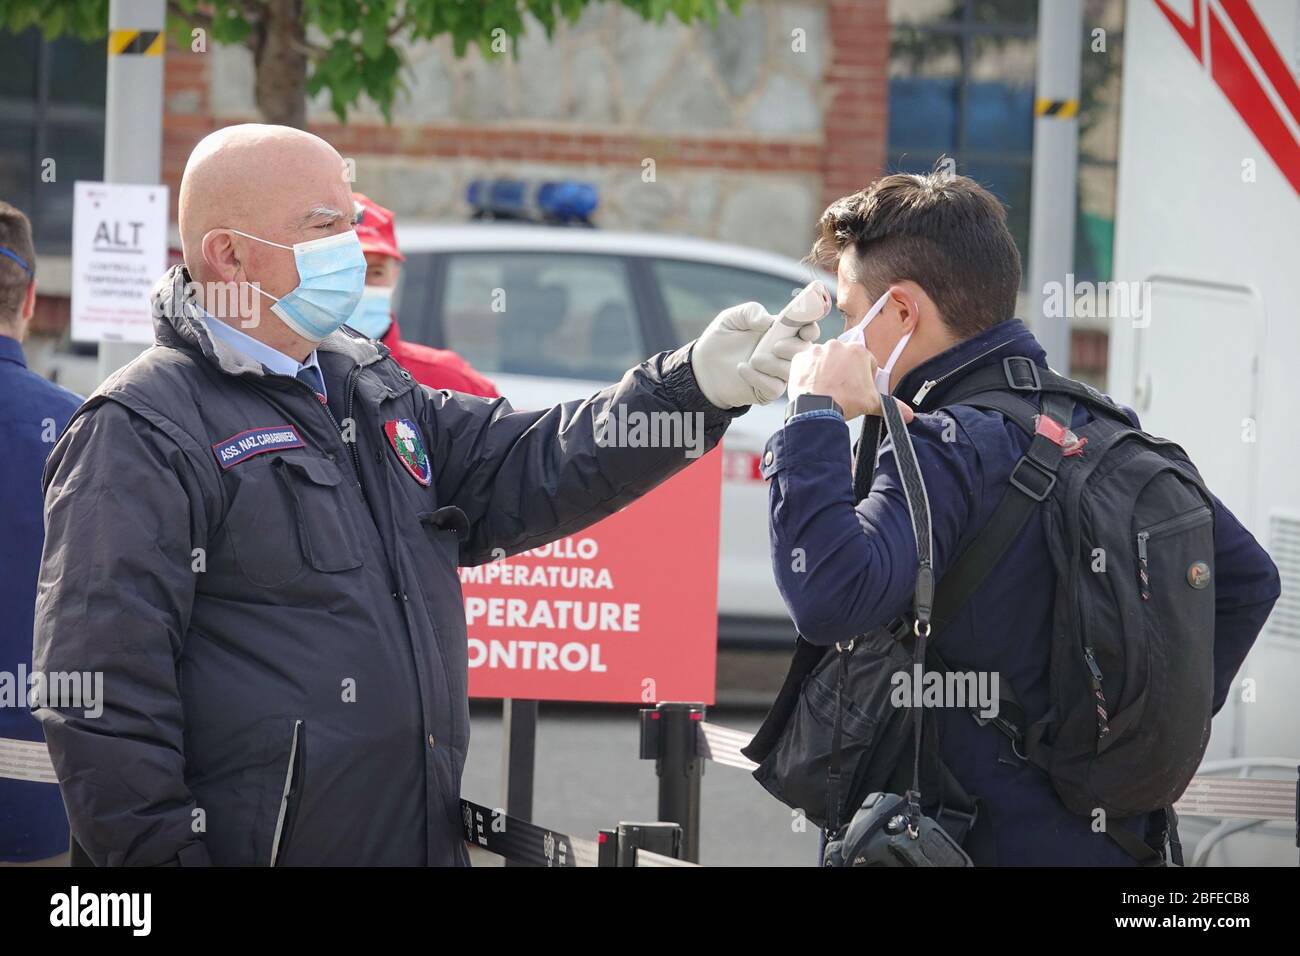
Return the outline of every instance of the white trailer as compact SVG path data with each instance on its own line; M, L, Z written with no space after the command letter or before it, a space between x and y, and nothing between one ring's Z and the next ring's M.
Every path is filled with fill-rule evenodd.
M1300 406L1300 29L1300 0L1127 0L1116 231L1115 280L1129 292L1130 308L1111 313L1109 392L1137 410L1146 429L1183 444L1211 488L1266 547L1281 571L1282 595L1213 728L1206 766L1234 771L1246 757L1259 762L1253 773L1284 776L1300 762ZM1219 843L1212 856L1214 863L1295 863L1295 822L1254 829Z

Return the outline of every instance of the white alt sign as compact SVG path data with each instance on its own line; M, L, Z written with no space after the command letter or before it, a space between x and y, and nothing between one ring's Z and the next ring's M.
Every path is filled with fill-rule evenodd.
M79 341L109 341L153 343L153 330L149 292L166 269L169 195L167 186L85 182L75 183L71 301L72 339Z

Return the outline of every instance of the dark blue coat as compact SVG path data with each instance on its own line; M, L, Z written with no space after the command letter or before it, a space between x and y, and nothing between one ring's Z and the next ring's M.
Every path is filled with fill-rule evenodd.
M849 431L842 419L815 414L789 422L769 443L763 474L770 479L772 562L782 595L802 636L821 645L849 638L908 611L916 566L915 543L895 459L888 441L883 443L870 495L855 509L852 492ZM1132 862L1112 841L1090 829L1091 820L1070 814L1055 795L1046 776L1032 766L1010 767L998 762L1001 735L992 725L978 726L965 711L939 711L942 757L969 794L978 797L993 828L997 865L1122 865ZM1030 724L1047 710L1050 619L1055 579L1040 521L1031 520L991 575L942 636L941 649L952 670L996 672L1016 690ZM943 407L943 391L959 378L956 374L931 389L910 429L930 502L938 580L985 524L1007 489L1009 473L1028 446L1027 436L999 414L965 406ZM1279 576L1268 555L1221 502L1215 501L1216 584L1215 712L1223 705L1233 679L1280 593ZM1021 321L1009 320L934 357L906 375L893 393L910 401L924 383L1019 355L1046 367L1044 351ZM1119 822L1139 833L1143 819ZM1089 414L1080 407L1074 425L1083 425ZM796 548L803 549L804 565L791 560Z
M0 336L0 587L0 669L16 682L20 670L31 673L34 605L43 539L42 471L55 440L81 402L81 398L28 370L22 346L13 338ZM68 824L57 785L0 778L0 861L26 861L49 857L67 851L69 844ZM0 738L42 741L41 727L25 706L0 706Z

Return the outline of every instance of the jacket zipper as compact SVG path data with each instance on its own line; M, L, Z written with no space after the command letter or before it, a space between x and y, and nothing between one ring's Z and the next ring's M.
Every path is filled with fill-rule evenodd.
M349 447L350 455L354 471L355 481L365 503L369 506L368 497L363 484L360 463L360 458L354 434L354 442L342 442ZM361 367L355 367L350 371L347 381L348 392L345 407L345 417L351 420L356 387L356 380ZM337 433L342 437L344 431L327 403L318 401L316 394L306 383L302 383L303 387L308 388L313 397L323 410Z
M935 379L925 381L912 399L912 405L918 408L923 400L936 385L997 350L1010 343L1010 339L983 352L954 369Z
M360 366L355 366L349 373L347 384L347 397L345 405L345 418L353 421L355 430L356 421L353 414L356 385L360 370ZM358 487L368 506L369 502L363 484L359 452L357 448L356 434L353 441L349 445Z
M271 867L276 866L290 799L294 792L294 779L303 721L295 719L288 762L276 826L274 831L270 862ZM300 779L297 787L302 788Z
M353 413L357 379L361 370L361 366L356 366L350 371L347 383L347 398L345 404L345 417L354 421ZM361 477L360 457L356 440L349 444L358 487L369 509L369 502ZM450 696L451 688L448 662L439 640L433 640L435 652L438 656L444 685ZM407 595L394 580L392 587L392 595L395 600L400 598L402 603L406 603ZM451 705L448 725L451 729L451 736L455 734L457 726L455 708ZM403 369L403 376L410 377ZM330 414L331 421L335 421L331 412ZM328 412L328 406L324 406Z

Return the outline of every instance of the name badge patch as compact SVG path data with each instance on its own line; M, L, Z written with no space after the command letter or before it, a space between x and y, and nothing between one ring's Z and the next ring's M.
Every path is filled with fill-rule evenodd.
M426 487L430 485L432 476L431 465L420 433L416 425L410 419L400 419L387 422L384 427L385 434L403 466L416 481Z
M218 463L223 470L227 470L240 463L263 453L305 447L305 444L295 427L289 424L246 430L212 446L213 451Z

